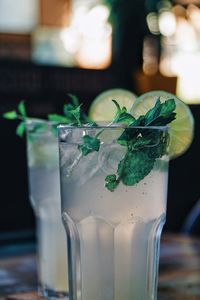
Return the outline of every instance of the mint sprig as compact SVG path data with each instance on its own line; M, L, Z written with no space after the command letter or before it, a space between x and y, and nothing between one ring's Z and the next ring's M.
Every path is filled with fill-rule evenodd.
M13 120L17 119L17 115L16 111L10 111L3 114L3 116L4 118L9 120Z
M82 137L83 141L83 144L78 146L78 149L82 152L83 156L85 156L92 152L96 151L97 152L99 151L100 145L100 140L98 138L89 136L90 135L86 135Z
M26 125L25 126L27 116L24 101L22 101L18 104L17 109L17 110L10 111L3 114L3 116L5 119L12 120L20 120L20 122L16 129L16 134L21 137L22 137L25 131Z
M23 137L24 134L26 129L26 124L28 120L34 120L34 118L32 118L28 117L24 101L22 101L17 105L17 109L15 110L10 111L3 114L3 118L7 119L8 120L16 120L20 121L16 129L16 133L19 137ZM32 130L32 131L37 132L41 130L41 129L43 130L47 128L47 125L43 122L41 122L45 120L40 120L42 121L36 124L35 124ZM38 118L37 120L39 120Z
M167 134L161 131L148 128L150 126L165 126L175 119L176 113L174 112L176 105L174 100L170 99L161 104L160 98L158 98L154 107L148 111L145 115L140 117L132 122L128 126L117 140L118 143L127 149L125 156L118 164L117 174L111 174L105 177L105 185L108 190L114 191L120 182L128 186L137 184L150 173L154 166L156 159L161 158L166 152L168 138ZM135 130L131 130L132 126L136 126ZM143 128L137 128L137 126L143 126Z
M126 107L122 107L121 109L120 105L119 105L116 100L112 100L115 105L117 109L117 111L113 120L111 123L111 124L116 123L122 123L128 125L129 125L135 121L135 118L129 113L127 111Z
M78 148L82 153L83 156L85 156L92 152L97 151L99 151L100 145L100 141L99 136L103 133L105 129L102 129L93 137L86 135L82 138L83 142L83 144L78 146ZM132 115L128 113L126 108L124 107L121 108L117 101L116 100L112 100L115 105L117 109L117 111L113 119L106 127L108 127L108 128L113 124L118 123L122 123L128 125L134 122L136 120L135 119ZM89 123L90 126L96 126L96 124L94 123Z
M149 110L146 114L141 116L136 119L129 113L125 107L120 107L116 100L112 100L117 109L114 119L107 125L108 128L115 123L122 123L127 126L117 140L117 143L122 146L126 147L126 153L123 159L118 163L117 174L110 174L105 177L105 186L109 191L114 191L120 182L128 186L137 184L149 174L153 168L157 158L161 158L166 152L168 137L168 135L161 130L153 130L147 127L152 126L165 126L174 120L176 116L175 110L176 106L174 99L170 99L161 104L160 98L158 98L153 108ZM89 154L95 151L99 151L100 145L101 144L100 137L105 129L102 129L93 137L86 135L82 138L83 144L79 145L78 148L81 152L80 158ZM130 129L135 126L134 130Z
M76 96L72 94L68 94L71 99L71 102L66 104L64 104L63 111L63 115L57 114L49 114L48 116L48 120L57 123L63 123L68 124L74 126L82 126L87 123L87 124L92 126L97 124L93 122L92 122L81 109L82 104L79 104L79 100Z
M52 133L57 136L57 125L61 123L70 124L68 125L77 126L82 126L86 123L92 126L96 124L89 119L81 109L81 106L78 99L75 95L71 94L68 94L71 99L71 103L64 104L63 109L63 115L57 114L48 114L47 119L54 124L52 124ZM26 124L28 120L34 120L35 118L28 117L27 115L26 108L23 100L18 105L16 110L9 111L3 114L3 118L4 118L8 120L19 120L20 122L17 127L16 130L16 134L21 137L25 134ZM47 124L45 124L45 120L41 119L38 123L34 125L32 131L37 132L41 131L39 130L44 130L48 128Z
M80 106L76 107L75 107L71 104L65 104L63 110L63 115L55 114L49 114L48 116L48 120L54 122L59 123L63 123L70 124L74 126L80 126L82 125L81 120L81 113Z
M63 111L63 115L57 114L48 114L48 120L54 122L59 123L63 123L70 124L76 126L81 126L81 111L78 98L74 95L72 94L68 94L71 99L71 102L67 104L64 104Z
M176 106L174 99L170 99L161 104L160 98L158 98L153 108L149 110L146 114L141 116L136 119L132 115L128 113L126 107L121 107L116 100L112 100L117 109L115 116L111 122L105 127L107 128L117 123L121 123L126 126L117 140L118 144L126 148L126 153L123 158L118 164L117 170L116 174L110 174L105 177L105 186L109 191L113 191L116 189L120 182L128 186L137 184L151 172L157 159L162 157L166 152L168 144L168 137L167 133L160 130L154 130L149 126L165 126L174 120L176 116L175 110ZM97 124L89 120L89 119L81 110L81 106L76 96L70 94L72 102L64 105L63 110L63 115L55 114L48 114L48 120L56 123L52 128L53 132L57 132L56 126L60 123L69 124L73 126L82 127L86 125L91 127L93 126L97 127ZM101 146L101 142L100 138L105 129L105 128L99 130L95 136L91 136L86 133L82 138L82 144L78 145L80 153L69 169L69 177L83 156L86 156L95 151L98 152ZM34 119L27 116L26 109L23 101L21 101L17 107L17 110L10 111L3 114L3 117L10 120L21 120L16 130L17 135L23 136L25 130L27 119ZM33 130L36 131L44 128L45 124L43 122L36 124Z

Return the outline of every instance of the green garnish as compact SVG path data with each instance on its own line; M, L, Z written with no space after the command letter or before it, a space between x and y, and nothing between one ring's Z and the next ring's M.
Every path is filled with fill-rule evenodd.
M89 136L90 135L85 135L84 137L83 135L83 139L82 137L84 143L83 144L78 146L78 149L82 152L83 156L85 156L94 151L97 151L98 153L100 146L100 140L98 138Z
M3 116L5 119L12 120L19 120L21 121L17 127L16 130L16 134L21 137L22 137L25 131L26 125L25 126L27 116L25 106L24 101L22 101L18 104L17 109L17 111L15 110L4 113Z
M118 143L127 149L125 156L118 164L117 174L110 174L105 178L107 190L114 191L120 182L128 186L137 184L139 182L150 173L154 166L155 161L166 153L167 143L167 136L160 131L156 130L148 129L148 126L165 126L169 123L174 120L176 115L174 111L176 107L175 102L173 99L168 100L162 104L159 98L154 107L146 113L146 115L140 117L131 123L128 126L117 140ZM133 126L143 126L143 129L137 128L133 131L129 128Z
M17 119L17 115L16 111L10 111L5 113L4 112L3 117L6 119L12 120Z
M57 122L56 127L58 123L63 123L72 125L73 126L81 126L86 123L91 126L96 125L96 124L89 119L81 109L81 104L79 104L79 100L78 99L75 95L71 94L68 94L71 99L71 103L65 104L64 103L63 111L63 115L55 114L49 114L48 116L48 120L50 121Z
M151 172L157 159L162 157L166 152L168 136L161 131L149 129L148 126L165 126L175 119L176 114L174 111L176 107L174 99L170 99L161 104L159 97L154 107L145 114L136 119L132 115L128 113L126 108L119 105L116 100L112 100L116 106L117 110L115 117L106 127L109 127L116 123L122 123L127 126L117 140L118 144L126 148L126 153L123 159L118 163L117 174L110 174L106 176L105 181L106 181L105 186L109 191L114 191L120 182L128 186L134 185L138 183ZM70 170L69 175L71 175L73 168L77 166L82 157L96 151L98 152L101 144L100 137L105 129L102 129L93 137L86 135L82 137L83 143L77 146L81 153L76 162ZM133 127L137 127L133 130L131 128Z
M57 125L61 123L69 124L73 126L81 126L86 123L91 126L96 125L93 121L92 123L82 110L81 112L81 105L79 105L79 101L77 97L76 96L72 94L68 94L71 99L71 103L65 104L64 103L63 111L63 115L57 114L48 114L47 118L52 124L51 130L54 135L57 135ZM24 101L22 101L17 105L17 110L13 110L5 113L3 115L4 118L10 120L19 120L20 122L16 129L16 134L21 137L25 134L26 124L28 120L35 120L35 118L28 117L27 115L25 106ZM48 129L48 127L46 123L45 124L46 120L40 119L41 120L38 119L39 122L35 124L32 130L32 131L37 132L38 132L42 130Z
M24 101L21 101L18 106L18 110L22 118L23 117L25 119L27 117L26 110L25 106Z
M116 123L122 123L128 125L129 125L135 121L135 119L132 115L128 113L126 107L122 107L121 109L120 105L119 105L116 100L112 100L115 105L116 105L117 111L115 116L112 122L111 123L111 124Z
M126 108L119 105L116 100L112 100L117 109L115 117L106 127L108 128L114 124L121 123L126 126L124 130L117 140L118 144L126 148L125 154L122 160L118 163L117 174L110 174L105 177L105 187L110 191L114 191L121 181L124 185L131 186L137 184L146 176L151 172L157 159L162 157L166 152L168 144L168 135L162 131L149 129L149 126L165 126L174 120L176 116L175 110L176 106L174 99L170 99L162 103L158 97L154 107L145 114L136 119L132 115L128 113ZM71 98L72 102L64 105L63 111L63 115L55 114L48 114L48 120L56 123L52 127L52 131L56 132L56 126L60 123L69 124L73 126L82 127L86 125L91 127L93 126L98 127L95 123L90 121L88 117L81 111L81 106L76 96L69 94ZM98 152L101 144L100 136L104 132L105 128L99 130L95 136L91 136L86 134L82 137L82 144L79 144L78 147L80 154L69 169L69 177L83 156L86 156L95 151ZM18 104L17 109L6 113L2 117L12 120L17 119L21 121L16 130L17 135L22 136L24 133L26 125L27 117L25 106L23 101ZM43 122L36 124L33 130L36 131L46 126ZM133 126L135 130L131 130Z
M55 114L49 114L48 116L48 120L51 121L58 123L62 123L71 124L75 126L81 126L80 115L80 106L76 107L73 106L75 105L69 104L65 104L63 109L64 113L63 115Z
M94 151L99 151L100 145L100 139L98 138L104 131L104 129L102 129L93 137L86 135L82 138L83 142L83 144L78 146L78 148L82 153L83 156L85 156ZM126 124L128 125L132 123L135 119L131 114L127 113L127 109L124 107L121 108L119 104L118 104L116 100L112 100L113 102L116 106L117 110L116 114L114 118L107 126L108 127L115 123L121 123ZM94 124L89 123L90 126L96 126L95 122Z
M3 116L5 119L12 120L19 120L20 122L17 127L16 130L16 134L20 137L22 137L24 135L26 127L26 124L28 120L34 120L34 118L31 118L27 116L26 109L24 102L25 101L22 101L18 104L17 109L17 110L10 111L3 114ZM41 122L36 123L34 126L33 131L36 132L47 128L47 126L44 122L44 120L40 120Z

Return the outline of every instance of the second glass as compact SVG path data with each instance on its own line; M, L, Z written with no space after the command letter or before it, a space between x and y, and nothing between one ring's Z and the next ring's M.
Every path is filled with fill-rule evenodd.
M54 127L53 123L34 120L29 120L26 125L27 129L27 150L28 166L29 188L31 202L36 218L38 249L38 273L40 290L45 298L61 298L68 295L67 251L65 232L61 219L59 168L58 146L57 135L54 131Z

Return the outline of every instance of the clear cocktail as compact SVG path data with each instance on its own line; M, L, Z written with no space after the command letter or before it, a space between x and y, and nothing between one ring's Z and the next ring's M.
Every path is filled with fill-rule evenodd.
M117 142L118 137L124 132L124 128L120 127L104 128L89 128L68 127L63 125L59 127L59 138L61 182L62 216L64 221L70 250L69 255L70 300L151 300L156 299L159 253L160 234L165 221L168 173L168 157L167 152L168 136L167 127L137 128L128 128L125 133L132 138L137 137L134 141L134 147L131 151ZM80 151L84 136L101 137L101 143L98 151L93 151L84 155Z
M45 297L62 297L68 295L67 253L66 237L63 225L61 219L60 196L59 166L58 155L58 143L56 134L53 131L53 125L48 122L34 121L28 120L27 125L27 145L28 167L30 198L36 217L38 246L38 272L40 288Z

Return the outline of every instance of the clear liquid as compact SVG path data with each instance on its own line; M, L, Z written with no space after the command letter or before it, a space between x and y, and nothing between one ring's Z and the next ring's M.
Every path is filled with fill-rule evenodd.
M154 299L156 294L157 268L159 253L155 236L160 225L162 226L164 219L146 222L137 221L119 225L115 227L108 224L105 220L95 217L90 217L85 219L77 225L80 241L81 272L82 276L82 299L112 300L110 299L120 300L125 299L130 300L135 299L139 300Z
M44 143L36 140L30 141L28 145L29 179L30 199L35 212L37 223L38 255L39 282L44 295L48 296L51 292L56 294L56 292L61 293L68 294L68 276L67 249L66 234L62 223L61 216L60 190L58 157L57 140L55 137L49 144L47 139ZM54 159L50 159L52 155ZM48 156L45 155L47 152Z
M70 290L70 300L125 300L156 300L160 234L165 220L166 208L167 184L168 173L167 166L161 170L162 161L158 162L155 169L138 184L130 187L120 184L114 192L108 191L105 187L105 175L114 173L111 166L107 160L102 162L101 158L103 150L93 154L87 164L87 157L82 158L70 177L66 177L67 171L67 165L64 161L67 157L67 153L71 147L62 143L60 151L66 155L61 162L61 186L63 219L68 233L69 246L72 263L70 270L71 285Z

